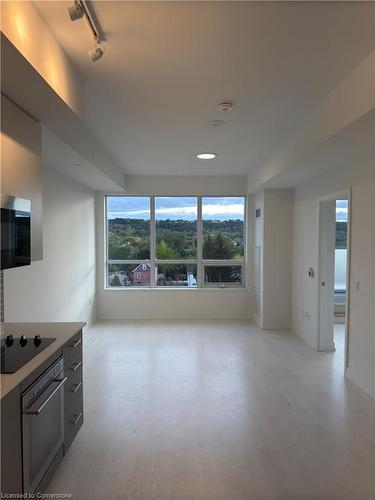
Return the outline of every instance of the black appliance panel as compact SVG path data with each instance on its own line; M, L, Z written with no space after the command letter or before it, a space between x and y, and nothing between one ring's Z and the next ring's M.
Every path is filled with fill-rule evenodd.
M37 335L33 338L27 338L23 336L15 338L11 335L7 335L9 336L1 341L1 373L14 373L25 364L37 355L56 340L55 338L42 338Z
M28 265L31 263L31 204L30 200L8 196L6 204L1 207L1 269L5 269Z

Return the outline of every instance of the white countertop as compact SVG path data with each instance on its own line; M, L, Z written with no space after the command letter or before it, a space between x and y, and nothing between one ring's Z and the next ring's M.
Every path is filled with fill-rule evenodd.
M3 331L5 336L11 334L18 337L22 335L33 337L38 334L42 337L56 338L56 341L51 344L18 370L17 372L10 374L1 374L1 399L19 384L46 360L65 344L67 341L83 328L87 324L84 322L64 322L56 323L46 322L44 323L5 323Z

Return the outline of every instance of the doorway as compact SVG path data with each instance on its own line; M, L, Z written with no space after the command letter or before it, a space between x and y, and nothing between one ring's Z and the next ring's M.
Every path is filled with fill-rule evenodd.
M338 364L345 367L347 362L346 356L348 340L348 319L349 309L348 292L349 262L350 206L350 192L346 191L331 195L319 201L319 294L318 351L336 351Z

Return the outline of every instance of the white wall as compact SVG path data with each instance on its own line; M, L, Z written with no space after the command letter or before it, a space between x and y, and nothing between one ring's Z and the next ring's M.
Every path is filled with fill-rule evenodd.
M253 292L252 265L247 267L246 288L240 289L181 289L175 290L145 289L108 290L104 289L104 199L103 194L97 194L97 317L101 319L157 319L172 318L176 319L203 318L253 318ZM148 176L129 176L127 180L127 194L176 195L245 195L247 186L242 176L160 176L156 177ZM248 261L252 264L253 260L253 247L252 238L253 232L252 217L247 217L251 225L247 228L248 236ZM252 200L250 196L248 210L253 214Z
M4 271L5 314L5 321L93 321L95 314L95 193L51 168L45 167L43 173L43 211L44 257L42 261L34 262L29 266Z
M1 3L1 30L11 42L66 104L80 117L84 115L84 81L54 37L46 23L39 13L33 2L24 2L10 1Z
M268 189L264 191L263 264L263 329L289 330L291 326L291 268L292 246L292 224L293 202L293 191L289 189Z
M308 277L307 272L310 266L317 270L318 262L318 205L320 197L352 187L350 267L350 300L349 345L347 376L369 394L375 397L375 224L375 160L363 163L337 169L301 185L295 191L293 234L293 277L292 310L292 329L313 347L317 348L318 312L318 288L317 273L313 279ZM355 287L355 280L360 280L359 291ZM303 311L309 312L310 319L303 315Z
M41 260L43 256L42 241L42 216L41 161L41 125L1 93L1 123L0 142L1 158L0 162L1 168L0 178L1 186L1 199L2 205L8 201L8 196L20 197L30 200L33 216L31 222L31 261Z
M249 290L211 290L193 289L163 290L154 289L148 290L104 290L102 282L98 287L97 301L98 305L97 314L98 318L103 319L221 319L229 318L238 319L252 318L252 311L250 295Z
M284 330L290 329L291 321L291 267L292 245L292 223L293 191L289 189L267 189L256 194L255 201L255 208L261 210L261 216L255 219L255 257L259 251L259 263L254 264L256 270L259 264L259 271L255 278L254 286L255 300L258 305L258 314L255 315L258 326L265 329Z
M239 175L218 176L174 175L149 176L145 175L126 175L126 194L131 194L168 195L196 195L219 196L223 195L234 196L246 195L247 189L247 177Z
M264 190L255 194L255 211L260 209L260 216L255 218L254 225L254 298L255 308L254 318L261 329L263 326L263 251L264 205Z

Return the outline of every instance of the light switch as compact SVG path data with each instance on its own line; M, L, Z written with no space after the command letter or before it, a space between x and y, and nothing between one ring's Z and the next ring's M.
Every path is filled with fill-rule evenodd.
M359 280L356 280L355 283L355 287L357 291L359 291L360 285L360 284Z

